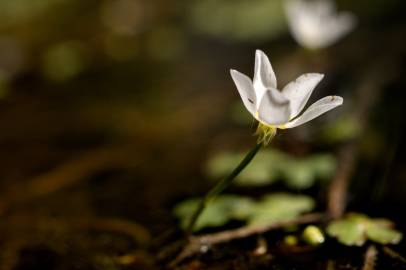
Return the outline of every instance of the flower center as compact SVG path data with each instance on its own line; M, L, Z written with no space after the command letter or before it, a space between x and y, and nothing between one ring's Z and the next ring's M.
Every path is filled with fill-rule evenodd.
M258 137L258 143L261 143L266 146L267 145L269 144L272 139L276 134L277 130L277 128L276 126L266 125L260 122L259 122L255 135L259 136Z

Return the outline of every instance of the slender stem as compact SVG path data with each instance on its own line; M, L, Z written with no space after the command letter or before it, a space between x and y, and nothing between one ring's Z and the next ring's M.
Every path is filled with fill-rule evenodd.
M262 145L262 143L258 143L253 147L239 164L228 176L224 178L215 185L204 197L200 202L198 207L194 213L188 226L187 230L188 236L192 233L195 225L199 217L203 211L210 201L228 187L239 173L249 164L258 152Z

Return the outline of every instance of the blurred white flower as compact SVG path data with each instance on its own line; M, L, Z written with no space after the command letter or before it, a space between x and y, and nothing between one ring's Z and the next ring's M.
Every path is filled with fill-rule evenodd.
M285 0L285 9L291 34L298 43L302 46L309 49L317 49L326 47L331 45L337 41L353 29L356 22L355 16L349 12L342 12L338 13L333 0Z
M343 98L338 96L327 96L317 101L308 108L299 116L306 104L313 90L322 79L324 75L316 73L309 73L302 75L295 80L286 85L281 91L277 90L277 83L275 75L268 57L261 51L257 49L255 57L255 64L254 77L253 81L245 75L235 70L231 70L230 72L239 93L246 108L260 123L258 129L259 141L267 144L276 132L277 128L282 129L295 127L303 124L336 107L343 103Z

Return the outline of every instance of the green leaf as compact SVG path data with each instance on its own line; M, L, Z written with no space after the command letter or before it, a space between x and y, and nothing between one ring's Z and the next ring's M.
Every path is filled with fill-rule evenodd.
M284 193L275 193L277 194L266 195L253 207L252 212L248 219L248 224L271 224L277 222L284 221L296 218L302 213L310 211L314 208L315 204L314 200L310 197L302 195L295 195Z
M399 232L391 228L387 227L383 227L376 224L370 224L368 227L367 231L366 231L368 239L375 242L382 244L398 244L402 238L402 234Z
M314 154L308 158L308 165L311 165L314 172L316 178L318 178L322 180L328 179L335 173L336 167L336 161L335 157L330 154Z
M293 188L297 188L301 189L308 188L314 184L315 180L315 173L312 166L309 166L309 162L305 160L295 160L288 163L282 171L285 181L287 185Z
M332 222L327 228L327 233L331 236L337 238L340 243L350 246L361 246L365 243L366 239L364 232L365 232L365 225L359 223L354 220L349 219L347 220L341 220Z
M349 140L359 135L360 131L360 128L355 117L353 115L347 114L348 115L343 115L336 120L329 123L325 126L321 132L322 139L326 141L331 143Z
M290 158L288 162L284 163L284 165L281 169L281 172L287 185L293 188L299 189L303 189L311 187L314 183L316 179L329 179L333 174L335 170L336 166L336 162L333 156L326 154L315 154L305 158Z
M236 184L244 186L262 186L274 182L277 178L279 172L277 168L282 166L281 164L285 161L286 157L282 152L265 150L258 153L256 157L236 179ZM244 155L243 153L220 153L208 161L207 168L207 172L212 179L217 179L225 176L243 159Z
M267 195L257 201L247 197L234 195L220 195L208 205L199 218L195 227L195 231L208 227L215 227L222 226L231 220L238 220L245 221L250 224L266 224L293 219L305 212L310 211L314 208L314 200L308 196L300 195L295 195L284 193L277 193L275 194ZM174 214L180 221L182 228L186 228L190 221L191 217L198 206L200 199L193 198L183 201L176 205L174 209Z
M399 243L402 237L401 233L391 228L393 223L385 219L372 219L365 215L361 214L349 214L343 218L330 223L327 228L327 233L331 236L337 238L340 243L350 246L360 246L364 244L367 239L381 244L395 244Z
M329 179L335 171L336 166L336 162L334 157L328 154L317 154L304 158L297 158L286 154L276 150L262 150L247 167L236 179L236 184L242 186L262 186L271 184L278 180L282 180L290 187L297 189L301 189L308 188L314 184L317 179ZM207 171L213 180L223 177L230 172L243 157L243 154L237 153L222 153L210 159L207 165Z
M250 212L251 206L254 202L250 199L245 197L230 195L221 195L209 203L208 207L203 211L195 226L196 231L206 227L215 227L224 225L232 219L244 219L246 215ZM180 219L181 227L186 228L190 221L190 219L197 208L200 201L200 199L193 198L182 202L175 206L174 210L174 214Z

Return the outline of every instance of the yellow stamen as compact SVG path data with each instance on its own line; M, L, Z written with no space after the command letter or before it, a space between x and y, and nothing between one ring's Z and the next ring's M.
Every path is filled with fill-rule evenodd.
M258 143L261 143L266 146L267 145L269 144L272 139L276 134L277 130L277 127L275 126L266 125L260 122L259 122L255 135L259 136L258 137Z

